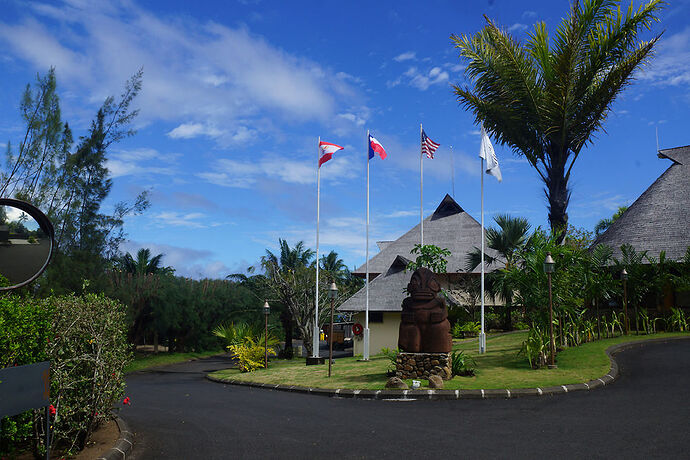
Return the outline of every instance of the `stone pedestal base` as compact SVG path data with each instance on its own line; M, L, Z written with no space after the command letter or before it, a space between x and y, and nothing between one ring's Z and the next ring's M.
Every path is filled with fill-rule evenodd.
M443 379L448 380L452 378L451 366L449 353L416 353L400 352L397 357L396 362L396 376L402 379L418 378L427 379L432 375L437 375Z

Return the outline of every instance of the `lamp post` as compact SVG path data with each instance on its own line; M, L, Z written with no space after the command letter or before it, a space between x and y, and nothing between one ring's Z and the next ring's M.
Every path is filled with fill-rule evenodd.
M268 357L267 352L267 345L268 327L267 329L268 323L268 319L270 312L270 306L266 300L263 307L263 311L265 316L265 368L267 368Z
M550 342L550 363L548 366L550 369L558 367L555 364L555 342L553 328L553 317L552 294L552 281L551 277L555 270L555 262L552 257L550 252L548 252L543 264L544 271L547 275L548 281L549 303L549 320Z
M329 360L328 377L331 378L331 369L333 357L333 328L334 306L334 302L337 297L338 289L334 281L332 281L329 288L328 295L331 301L330 323L329 330Z
M624 267L621 273L621 278L623 282L624 300L624 330L625 335L628 335L629 329L629 325L627 307L627 284L628 274Z

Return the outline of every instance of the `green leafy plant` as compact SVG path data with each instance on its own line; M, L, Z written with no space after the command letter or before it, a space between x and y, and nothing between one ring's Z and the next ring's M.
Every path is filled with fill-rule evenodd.
M451 355L451 370L454 377L455 375L462 376L474 376L475 374L476 362L473 357L464 353L463 351L453 351Z
M400 349L396 349L392 350L384 346L381 350L381 354L388 358L390 362L387 371L388 374L394 373L396 369L398 355L401 351Z
M479 333L481 329L481 324L477 321L471 321L461 324L458 322L454 325L452 330L452 334L454 338L460 338L465 337L471 335L475 335Z
M524 355L527 359L531 367L536 369L545 365L546 363L547 352L549 347L549 336L538 325L533 324L529 331L528 337L526 341L524 341L518 355Z
M276 352L273 348L265 349L263 343L251 338L240 344L231 345L228 347L238 360L238 367L241 372L251 372L264 367L265 352L270 356L275 356Z
M674 331L683 332L688 330L688 319L683 311L679 308L671 308L671 315L667 318L666 323L668 331Z
M436 273L445 273L447 269L447 257L451 255L451 253L448 249L439 247L434 245L426 245L416 244L410 252L412 254L419 254L414 261L409 263L406 270L413 271L421 267L425 267Z

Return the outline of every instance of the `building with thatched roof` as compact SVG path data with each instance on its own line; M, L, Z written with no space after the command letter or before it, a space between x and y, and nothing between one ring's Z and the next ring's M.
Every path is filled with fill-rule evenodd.
M667 260L679 260L683 258L690 244L690 146L659 150L658 157L672 162L668 169L616 220L594 241L593 246L604 244L612 247L614 257L620 260L622 255L621 248L622 244L629 244L638 252L646 252L650 256L658 259L661 251L665 251ZM664 296L663 305L657 305L664 310L673 306L690 307L690 292L674 292L669 288ZM653 300L647 300L648 307L655 307Z
M690 146L674 148L658 151L659 158L671 160L672 164L611 226L595 240L594 245L605 244L611 247L616 258L621 258L621 244L631 244L637 252L647 251L648 255L658 257L661 251L665 251L668 259L677 260L682 259L690 243Z
M415 256L410 254L414 246L420 242L420 224L418 224L394 241L377 242L380 252L369 259L369 306L370 352L374 355L384 348L397 349L398 333L402 300L407 296L406 289L412 273L406 270L407 265ZM459 283L468 278L480 276L481 265L470 272L465 270L468 253L481 245L481 225L447 194L433 213L424 219L424 243L448 249L451 253L447 260L447 273L437 274L440 283L445 288L457 287ZM365 325L366 292L363 288L339 306L339 311L354 313L354 322ZM478 299L469 299L455 288L451 302L478 302ZM362 340L354 340L354 354L361 354L363 350ZM355 276L366 277L366 264L354 271ZM488 305L493 305L493 300L487 297L484 302ZM496 257L495 252L487 248L487 254ZM491 270L501 267L494 263Z

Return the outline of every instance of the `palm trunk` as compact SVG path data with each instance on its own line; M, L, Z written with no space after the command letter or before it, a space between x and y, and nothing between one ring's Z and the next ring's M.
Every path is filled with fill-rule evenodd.
M567 208L569 203L570 196L570 192L568 188L568 180L565 175L565 165L567 158L567 153L561 153L551 152L552 163L547 169L547 175L545 193L548 201L549 219L552 232L556 235L558 243L562 243L567 232L568 220Z

